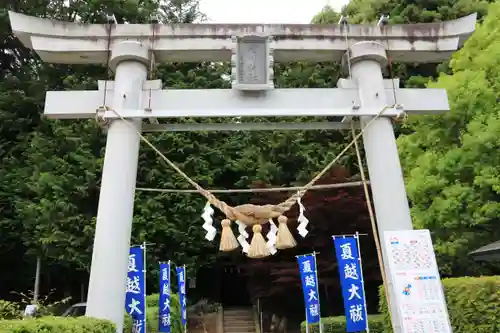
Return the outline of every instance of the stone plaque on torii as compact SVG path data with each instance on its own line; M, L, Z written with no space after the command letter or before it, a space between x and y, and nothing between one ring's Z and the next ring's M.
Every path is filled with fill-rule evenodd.
M88 294L87 315L112 320L117 326L117 332L122 332L127 270L127 255L129 250L140 138L136 131L256 130L331 129L349 128L351 117L360 117L362 124L380 115L362 134L379 231L413 229L391 118L403 114L432 114L449 110L446 91L442 89L400 89L398 80L383 80L382 71L389 61L414 63L440 62L449 58L475 30L476 14L456 20L438 23L399 25L331 25L251 24L247 25L207 24L138 24L86 25L47 20L9 12L12 30L25 46L35 50L42 60L49 63L88 64L109 64L115 75L115 81L99 81L98 91L69 91L47 92L44 114L50 118L62 119L103 118L107 120L107 139ZM161 89L161 80L147 80L147 69L153 54L156 62L232 61L232 89L190 90ZM338 89L274 89L272 63L295 61L340 61L347 53L353 78L339 80ZM338 117L343 121L306 123L162 124L157 119L177 117L282 117L301 116ZM394 306L392 284L388 279L394 332L402 333L398 310ZM110 96L104 103L115 112L103 108L103 95ZM129 120L134 126L127 125L119 116Z

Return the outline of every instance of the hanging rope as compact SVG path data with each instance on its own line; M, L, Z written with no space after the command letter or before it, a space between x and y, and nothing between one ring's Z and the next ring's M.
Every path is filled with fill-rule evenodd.
M369 192L368 185L369 180L367 180L365 173L362 159L358 142L355 139L355 147L357 159L363 186L366 202L370 220L371 227L373 234L376 247L378 262L384 288L384 293L387 301L389 314L391 317L390 303L390 299L388 293L388 285L386 279L386 273L384 269L384 264L380 242L379 234L373 209L372 204L371 197ZM355 132L354 125L355 124L351 123L351 132L353 137L355 137Z
M111 111L122 121L126 124L152 149L173 169L207 199L208 203L216 207L226 215L227 219L222 222L223 229L220 250L229 251L238 247L238 243L230 227L231 220L253 227L254 236L248 250L248 256L258 258L270 255L271 249L267 248L265 241L261 233L262 229L260 225L267 223L274 218L278 218L279 224L275 247L281 249L293 247L296 243L286 225L287 219L284 215L294 205L298 203L301 209L300 223L299 227L305 227L309 221L303 215L304 208L300 201L308 190L313 189L314 185L353 145L357 145L357 141L370 126L387 110L395 106L387 106L383 108L361 129L360 133L353 135L353 140L307 184L298 188L297 192L284 201L276 205L259 205L247 204L234 207L219 199L212 192L205 189L192 179L158 149L132 124L117 111L104 105L100 110L102 119L105 120L106 111ZM154 50L152 50L151 60L150 77L152 77L152 68L154 64ZM351 76L349 49L347 53L350 78ZM209 218L207 214L206 228L211 229ZM111 42L111 27L109 31L108 50ZM306 232L301 234L305 236L307 230L300 230ZM348 42L347 31L345 40ZM151 49L153 46L154 39L151 43ZM150 106L146 110L151 111ZM259 189L251 189L255 192ZM209 238L213 238L212 232Z
M156 36L157 22L156 24L155 22L151 24L152 30L152 35L150 43L150 57L149 80L153 80L155 62L155 58L154 47ZM152 92L152 88L151 86L149 87L148 106L145 110L149 112L153 111L152 110L151 108Z
M212 193L206 190L198 184L185 173L174 163L170 160L160 151L133 125L122 116L119 112L104 105L100 111L111 111L120 119L124 122L152 149L173 169L180 175L213 205L223 212L229 220L242 222L248 225L262 224L267 223L269 219L276 218L287 212L297 201L303 197L308 190L312 188L317 181L353 146L354 140L349 143L329 164L308 183L302 187L294 194L282 203L275 205L265 205L261 206L249 204L232 207L225 202L219 199ZM385 106L366 125L360 132L355 139L359 139L365 130L388 109L392 107ZM110 27L108 39L108 53L110 52L109 48L111 44L111 29ZM151 67L153 64L154 53L152 50ZM151 46L153 45L153 41L151 41Z
M388 293L388 288L382 252L381 249L379 235L368 186L368 181L365 174L364 167L358 142L359 135L356 135L354 124L351 120L351 135L352 135L362 182L366 201L370 220L370 223L373 234L376 247L378 262L384 288L384 293L387 301L390 318L392 316L390 306L390 301ZM349 79L352 79L352 71L350 57L350 44L347 31L348 29L348 22L343 20L344 35L347 48L346 56L348 71L348 75ZM397 104L396 89L393 75L392 74L392 64L389 53L387 54L388 58L389 73L392 81L392 90L396 106ZM389 50L389 46L387 32L385 31L387 46L387 51Z
M110 78L110 71L109 64L111 56L111 36L112 24L114 23L109 22L107 25L107 49L106 70L106 78L104 83L103 104L101 105L105 106L107 101L107 88L108 82Z
M107 125L107 122L102 116L105 111L107 103L107 94L108 82L111 76L110 65L109 67L111 56L111 39L112 25L113 25L112 21L108 19L108 23L106 27L107 39L107 45L106 49L107 57L105 66L106 74L105 72L104 88L102 105L98 107L96 112L95 119L99 129L99 127Z
M254 193L277 192L294 192L302 189L304 187L298 186L293 187L284 187L262 188L240 189L214 189L206 190L212 193ZM316 185L312 186L309 190L323 190L335 188L350 187L355 187L363 185L363 181L355 181L351 182L347 182L331 184ZM199 193L199 190L172 189L146 188L139 187L135 190L142 191L150 192L171 193L184 193L188 194L193 193Z
M399 105L397 98L394 72L391 53L390 52L390 48L389 37L387 33L387 25L385 25L381 27L384 29L384 33L386 44L386 53L388 61L388 66L389 76L391 80L392 86L392 92L395 106ZM408 116L406 112L404 112L402 116L402 121L406 121ZM401 118L397 117L396 117L392 119L396 121L401 119Z
M342 20L342 24L344 32L345 42L347 46L346 57L347 64L348 70L348 77L350 81L352 78L351 66L350 43L348 36L348 24L347 19L343 21Z
M370 220L371 227L373 234L376 247L378 262L384 288L384 292L388 307L389 318L392 318L389 293L386 273L384 268L385 266L380 243L380 239L372 204L370 193L368 187L368 181L365 173L359 145L357 139L356 131L355 130L354 125L351 121L351 133L354 140L355 149L362 182ZM392 82L392 91L395 104L397 106L397 101L396 90L392 67L392 62L389 52L389 43L387 33L387 29L383 27L386 36L388 63L389 74ZM351 76L351 72L350 61L348 61L349 78ZM348 37L346 33L346 42Z
M285 213L296 203L298 199L301 199L308 190L335 164L339 161L342 156L354 145L355 141L360 138L366 129L390 107L385 107L373 117L347 146L319 173L313 179L285 201L276 205L263 205L261 206L249 204L233 207L221 200L198 184L185 173L174 163L169 159L157 148L139 131L134 126L115 110L110 108L106 107L106 111L110 111L123 121L152 149L173 169L189 183L213 205L225 214L227 218L233 221L237 220L248 225L261 224L267 223L269 219L279 217Z
M389 38L387 34L387 28L384 26L383 28L385 33L386 47L387 51L386 52L388 60L388 64L389 76L391 80L392 86L392 88L393 98L396 105L398 104L397 101L396 87L395 84L394 76L392 64L392 57L390 53L390 49Z

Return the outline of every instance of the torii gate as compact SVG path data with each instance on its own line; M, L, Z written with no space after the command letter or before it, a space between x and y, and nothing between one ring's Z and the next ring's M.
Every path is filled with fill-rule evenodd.
M456 20L438 23L385 26L368 25L188 24L135 24L87 25L46 20L9 12L12 30L25 46L34 49L44 62L75 64L109 64L115 75L115 82L99 81L99 91L71 91L47 92L44 114L49 118L64 119L79 119L103 116L110 121L107 127L107 140L90 277L86 315L110 320L117 325L117 332L122 332L127 270L127 255L129 250L140 138L137 133L112 111L95 111L102 105L104 89L113 97L107 104L124 117L131 120L137 130L148 131L337 129L347 128L351 117L360 115L362 123L377 115L383 107L393 105L362 134L379 231L413 229L391 118L400 115L402 111L412 114L445 112L449 110L447 95L444 89L393 89L393 82L383 79L382 70L389 61L414 63L440 62L448 58L474 31L476 14ZM161 90L161 80L147 81L147 68L153 54L156 61L198 62L203 61L232 61L232 89L198 90ZM274 89L272 61L340 61L348 51L353 80L339 80L338 89ZM297 124L206 124L166 125L158 123L157 118L174 117L249 117L253 116L340 116L344 121L337 123L326 122ZM398 311L392 308L394 333L402 332ZM390 286L391 307L395 294Z

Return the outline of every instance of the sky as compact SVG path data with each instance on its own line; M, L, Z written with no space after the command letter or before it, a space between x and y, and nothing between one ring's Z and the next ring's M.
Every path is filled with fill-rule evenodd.
M200 11L207 15L209 23L290 23L305 24L310 23L311 19L327 4L338 10L350 0L200 0Z

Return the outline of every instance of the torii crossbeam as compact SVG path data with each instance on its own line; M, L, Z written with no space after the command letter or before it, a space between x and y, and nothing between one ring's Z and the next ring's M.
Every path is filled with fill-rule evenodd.
M452 21L436 23L385 26L367 25L300 25L174 24L133 24L91 25L52 21L9 12L12 30L25 46L34 49L44 62L75 64L109 64L115 75L115 82L99 82L99 91L78 91L48 92L45 105L45 116L59 119L106 117L109 121L87 304L87 315L112 320L117 326L117 332L122 332L127 270L127 255L129 250L139 146L139 136L116 113L133 122L136 131L187 130L221 130L322 129L345 128L352 116L360 116L362 125L378 114L383 107L388 109L362 134L379 231L413 229L391 118L404 112L417 114L449 111L446 92L441 89L398 89L399 82L384 81L382 71L389 61L417 63L445 61L474 31L476 14ZM175 61L179 62L232 61L232 89L198 90L161 90L161 81L147 81L147 70L153 54L156 62ZM273 89L273 63L293 61L340 61L347 53L353 79L340 81L337 89ZM158 119L169 117L250 117L255 116L339 116L344 122L321 122L312 124L249 124L173 125L160 124ZM396 304L392 282L388 279L394 333L402 333L400 317ZM102 111L104 89L111 98L103 102L117 112ZM142 124L142 119L149 119L149 124Z

